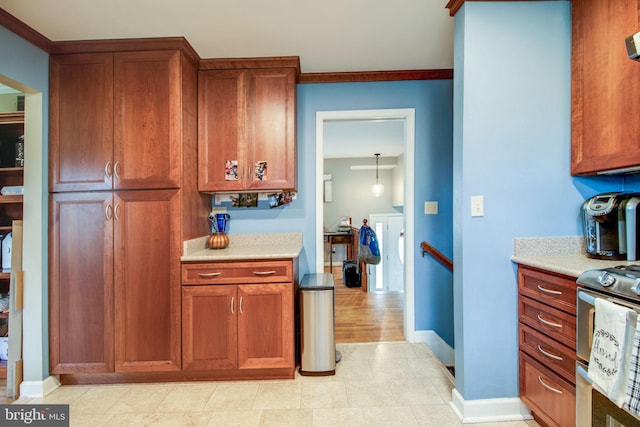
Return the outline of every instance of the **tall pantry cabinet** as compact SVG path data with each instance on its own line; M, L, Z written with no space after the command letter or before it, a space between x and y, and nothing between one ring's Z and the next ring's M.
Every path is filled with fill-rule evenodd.
M171 371L181 370L180 260L182 241L208 234L209 200L197 191L197 78L197 56L183 39L149 39L140 41L104 41L55 44L50 63L50 231L49 242L50 264L50 370L52 374L79 374Z

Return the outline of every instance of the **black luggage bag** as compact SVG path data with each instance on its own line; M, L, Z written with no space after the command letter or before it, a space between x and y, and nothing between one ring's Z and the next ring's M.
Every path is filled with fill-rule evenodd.
M360 273L358 270L358 266L356 260L344 260L343 263L343 280L344 284L348 287L361 287L361 280Z

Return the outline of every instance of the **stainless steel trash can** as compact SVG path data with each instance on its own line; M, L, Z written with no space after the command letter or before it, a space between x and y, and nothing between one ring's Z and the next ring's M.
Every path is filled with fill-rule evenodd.
M300 303L300 347L301 355L299 371L301 375L315 376L334 375L336 363L339 359L339 354L336 350L335 343L335 323L334 319L335 311L335 298L333 276L329 274L308 274L303 277L299 287Z

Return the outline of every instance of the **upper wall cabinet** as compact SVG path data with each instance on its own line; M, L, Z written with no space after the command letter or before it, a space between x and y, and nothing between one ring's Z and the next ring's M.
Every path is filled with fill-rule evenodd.
M180 188L181 88L181 53L176 50L51 55L50 64L50 192L128 189Z
M198 187L201 192L266 191L296 188L296 143L295 139L296 95L296 83L299 66L296 58L236 60L202 60L199 75L199 101L198 108L199 136Z
M600 172L640 167L640 72L640 63L628 59L624 39L640 30L639 15L640 0L573 0L572 5L572 152L571 175L592 174Z

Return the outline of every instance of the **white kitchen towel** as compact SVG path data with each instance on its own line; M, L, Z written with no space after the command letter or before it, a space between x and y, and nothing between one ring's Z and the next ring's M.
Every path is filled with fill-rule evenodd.
M625 399L622 407L637 416L640 415L640 319L638 319L634 336L632 353L629 365L629 376L627 384Z
M595 316L593 340L589 363L588 374L594 384L598 387L620 408L623 404L626 392L630 361L637 318L637 314L632 310L605 300L601 298L595 298Z

